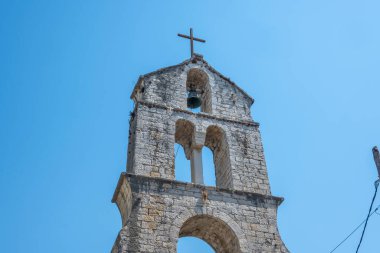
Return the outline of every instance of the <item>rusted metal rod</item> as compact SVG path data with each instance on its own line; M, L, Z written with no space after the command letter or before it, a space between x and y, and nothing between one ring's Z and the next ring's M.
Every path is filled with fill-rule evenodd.
M380 181L380 156L379 151L377 147L378 146L374 146L372 150L373 152L374 159L378 172L378 176Z

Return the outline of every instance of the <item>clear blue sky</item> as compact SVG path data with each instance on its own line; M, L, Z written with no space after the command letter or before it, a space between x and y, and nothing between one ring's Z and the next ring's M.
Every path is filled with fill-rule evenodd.
M380 85L380 14L380 2L376 0L350 0L182 1L137 1L1 0L0 7L0 252L59 253L87 252L98 253L109 252L121 225L120 217L115 205L110 201L120 173L125 170L129 114L133 105L129 97L138 76L156 69L181 62L189 57L188 42L175 36L178 32L187 33L191 25L196 35L208 40L205 45L196 45L196 51L218 70L232 79L256 99L252 112L253 118L260 123L273 195L286 197L279 209L279 230L286 245L294 253L327 253L366 216L374 188L376 173L371 151L372 146L380 144L380 114L379 107ZM380 215L374 215L370 221L361 253L379 253ZM359 237L358 233L335 253L354 252ZM380 205L380 196L374 204Z

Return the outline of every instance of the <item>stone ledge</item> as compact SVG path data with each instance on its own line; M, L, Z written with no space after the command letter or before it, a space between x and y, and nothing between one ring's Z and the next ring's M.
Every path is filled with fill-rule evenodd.
M270 200L275 201L278 206L283 202L284 198L270 195L265 195L257 193L243 191L216 187L190 183L167 179L132 174L124 172L120 176L120 177L112 199L112 203L115 203L117 196L122 185L127 178L148 182L162 183L166 183L172 185L173 189L181 187L184 187L188 189L197 189L210 191L210 193L214 192L227 193L232 195L232 197L243 196L251 199L255 199Z
M199 112L201 113L194 113L190 111L178 108L174 108L163 105L150 102L142 101L136 101L136 103L134 111L135 111L139 104L149 107L154 107L162 109L185 113L190 115L194 115L196 117L201 117L213 119L228 122L234 123L251 126L257 126L261 125L257 122L251 121L243 121L230 119L223 117L219 117L215 116L205 113Z

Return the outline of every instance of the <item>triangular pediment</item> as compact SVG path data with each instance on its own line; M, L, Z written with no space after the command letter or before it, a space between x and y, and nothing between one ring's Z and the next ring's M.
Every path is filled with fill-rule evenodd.
M183 68L187 65L201 65L215 75L216 75L227 82L230 85L235 88L240 92L241 92L246 99L251 101L251 105L252 104L254 103L254 99L228 77L222 74L210 65L207 61L203 59L203 57L199 55L195 55L195 56L191 58L186 60L179 64L166 67L150 72L139 77L139 79L135 86L131 96L132 99L134 97L136 92L140 87L140 86L143 82L144 79L149 77L153 75L160 75L177 68Z

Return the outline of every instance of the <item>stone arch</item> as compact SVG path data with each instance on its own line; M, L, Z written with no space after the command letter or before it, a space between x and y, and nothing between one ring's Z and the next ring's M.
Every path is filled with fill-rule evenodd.
M192 141L194 137L195 129L195 125L191 122L187 120L183 119L179 119L176 121L175 128L175 143L176 143L180 144L183 148L185 152L186 158L189 160L191 156Z
M206 130L205 146L209 147L213 153L213 157L214 161L216 178L216 186L223 188L232 188L232 175L230 157L229 147L226 135L222 128L214 125L210 125Z
M174 150L173 159L173 178L178 180L179 167L178 169L176 166L177 161L181 161L181 159L183 163L185 159L190 160L192 155L192 142L194 137L195 129L195 125L191 122L187 120L183 119L177 119L175 126L175 134L173 150ZM185 177L179 180L184 181L190 182L187 177L187 173L191 173L190 169L188 172L184 171ZM184 157L178 153L181 145L185 155ZM176 147L176 143L180 145Z
M248 252L248 241L240 226L229 216L224 213L211 208L199 206L193 209L183 209L173 220L173 222L170 227L170 236L176 243L179 237L194 236L203 240L213 247L216 253L243 253ZM215 224L212 226L206 226L202 225L203 221L206 224ZM226 237L227 235L228 239L222 239ZM195 229L191 229L192 226ZM217 228L223 228L220 230ZM204 230L202 234L202 230Z
M237 237L232 230L226 223L221 220L211 216L207 215L197 215L190 218L184 222L181 228L179 233L179 237L192 236L199 238L203 240L209 244L217 253L237 253L241 252L239 242Z
M187 93L190 89L195 89L200 96L202 101L201 106L201 112L210 113L211 115L212 111L212 95L211 88L209 82L209 78L206 72L198 68L191 68L187 73L186 85L186 89Z

